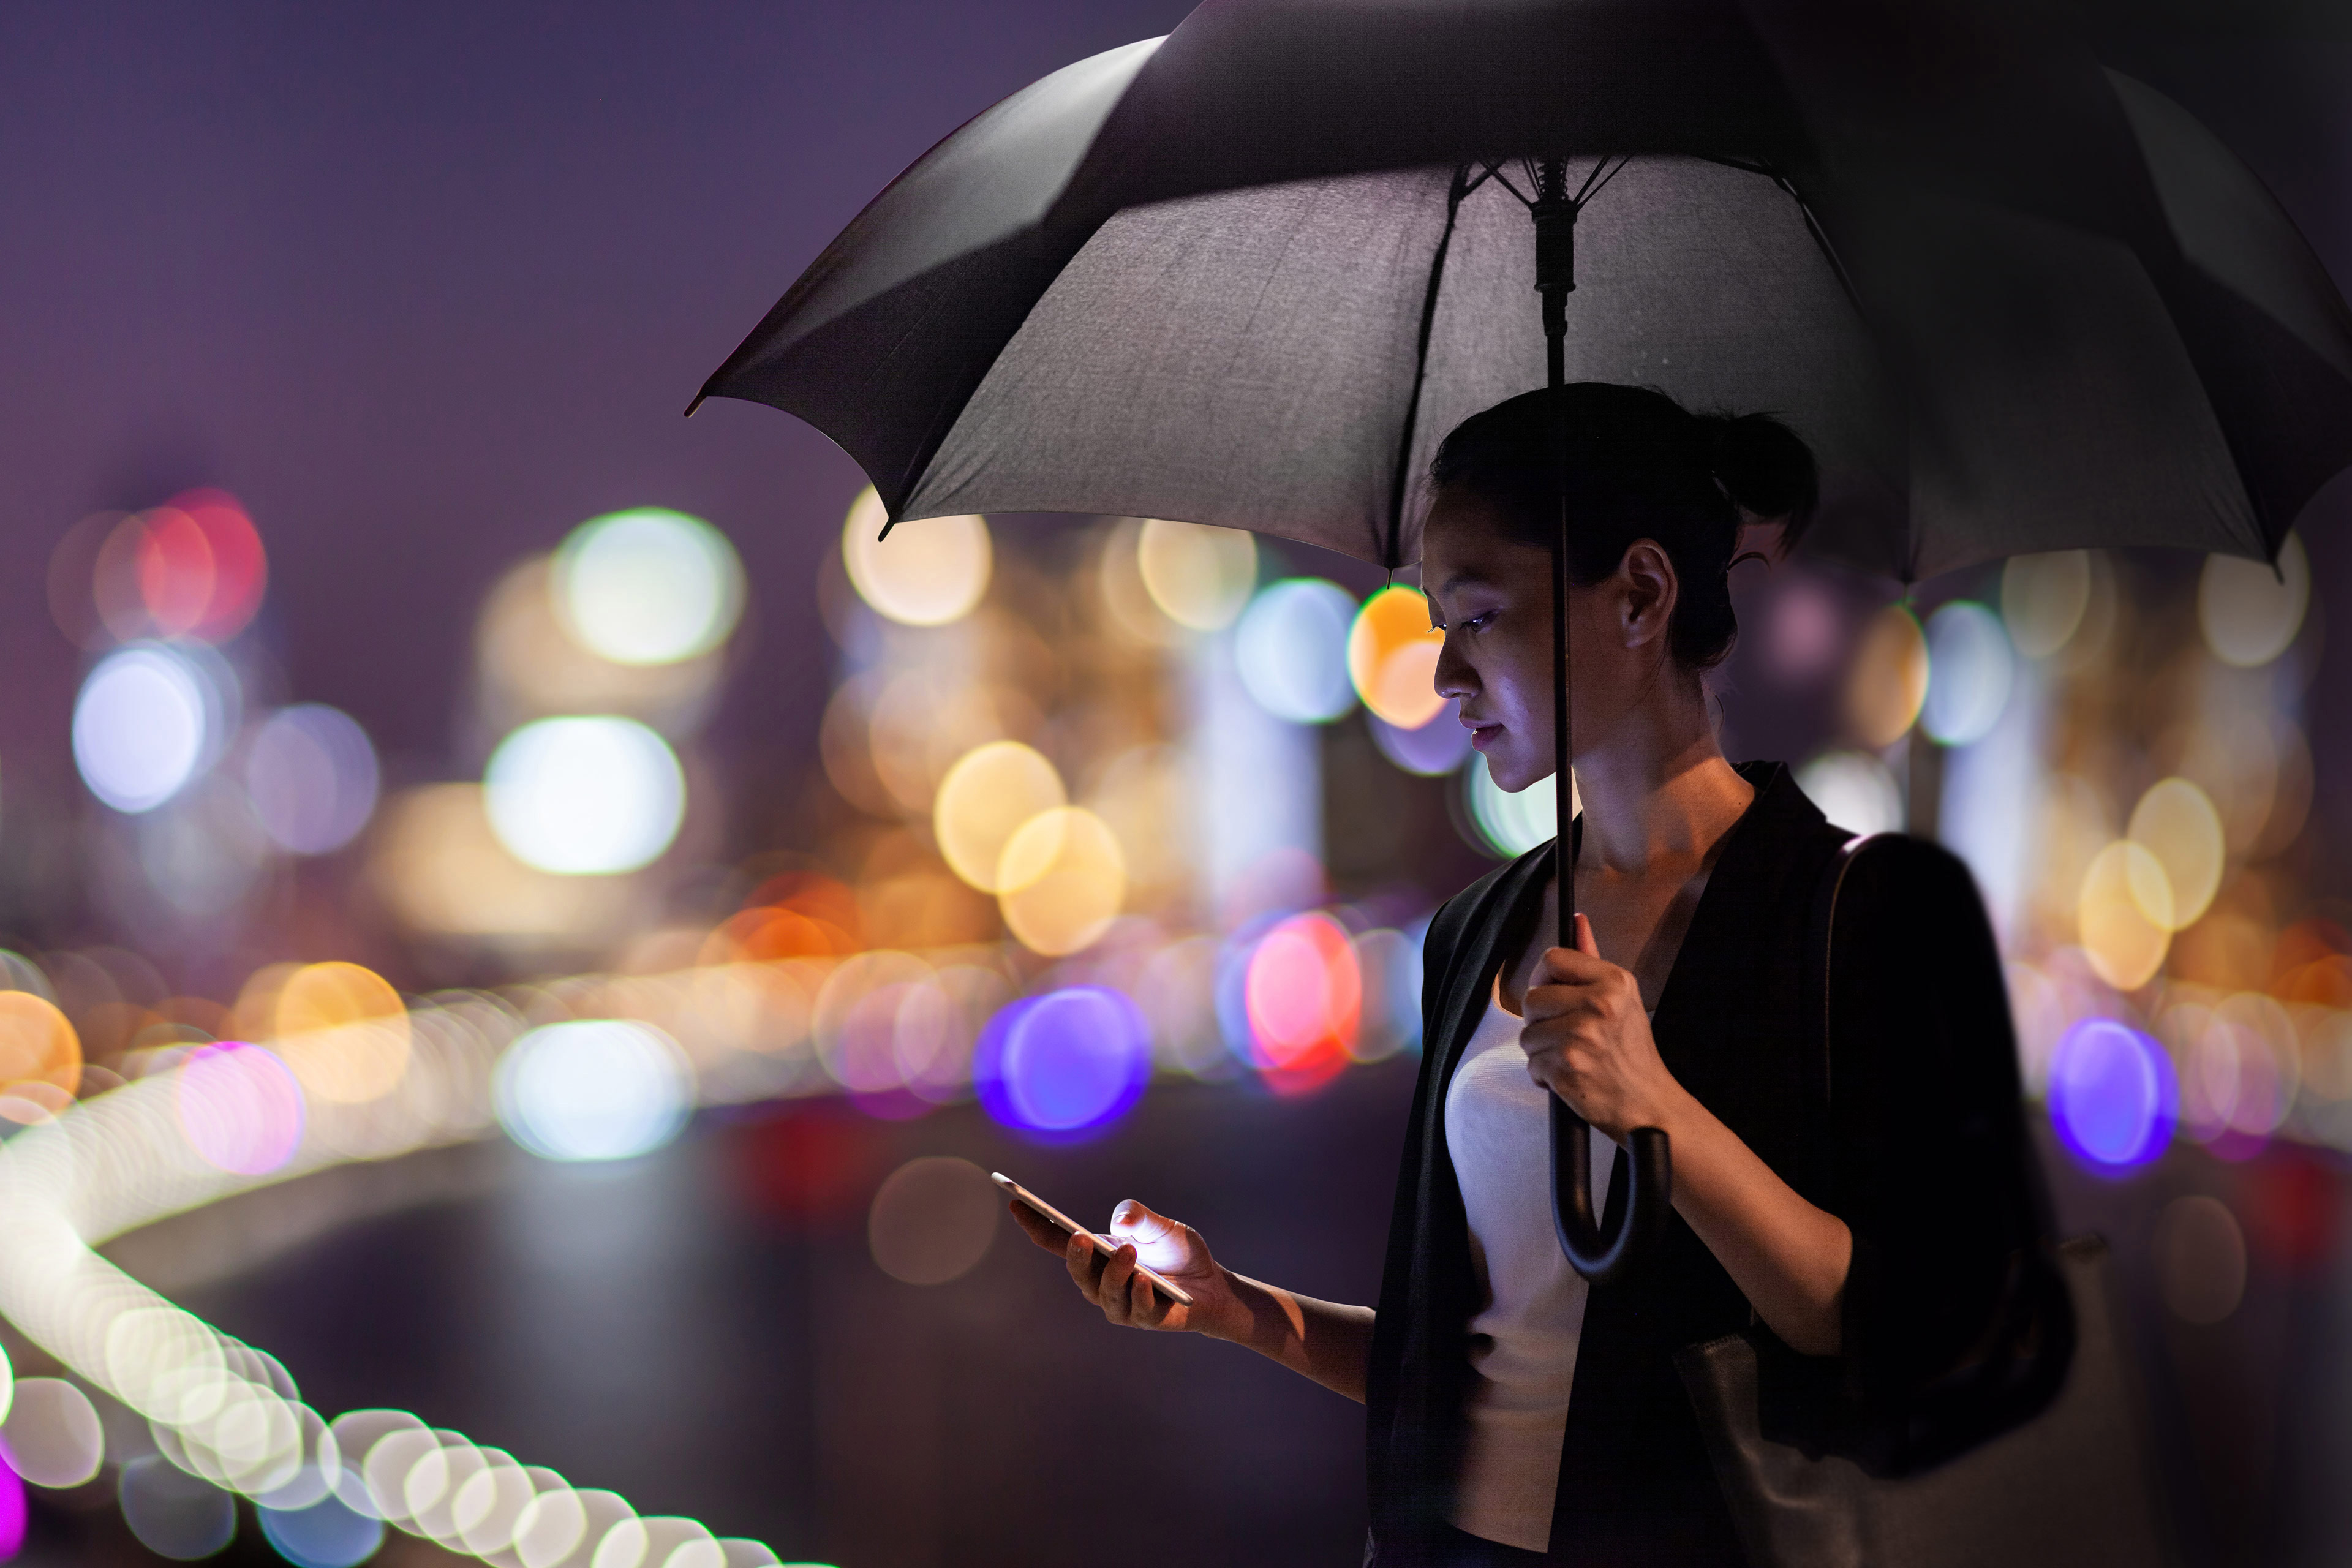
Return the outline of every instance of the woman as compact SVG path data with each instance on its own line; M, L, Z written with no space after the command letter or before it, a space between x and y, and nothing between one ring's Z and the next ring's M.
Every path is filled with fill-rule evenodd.
M2047 1395L2028 1350L2064 1337L2063 1291L2042 1258L2042 1202L2025 1142L2000 966L1968 873L1933 846L1897 839L1858 858L1840 897L1831 1056L1822 1057L1821 1000L1806 995L1816 891L1843 840L1775 763L1728 764L1718 749L1700 675L1727 654L1736 628L1727 581L1744 523L1777 523L1784 550L1806 523L1816 489L1811 453L1769 417L1694 416L1657 392L1588 383L1511 399L1459 426L1435 456L1421 570L1444 644L1436 675L1501 788L1529 788L1553 770L1550 545L1565 507L1570 544L1571 714L1581 813L1574 843L1575 946L1551 947L1559 895L1549 847L1498 869L1448 902L1432 921L1425 953L1423 1061L1402 1164L1379 1310L1311 1300L1220 1268L1199 1233L1129 1200L1114 1213L1108 1260L1013 1208L1112 1322L1234 1339L1368 1406L1372 1533L1380 1563L1738 1564L1743 1556L1671 1356L1690 1342L1760 1326L1768 1431L1892 1470L1932 1460ZM1660 1245L1621 1283L1593 1289L1565 1266L1549 1221L1547 1096L1557 1094L1611 1142L1652 1126L1671 1137L1675 1215ZM1172 1307L1134 1272L1139 1258L1188 1288L1193 1305ZM1612 1224L1626 1182L1622 1153L1603 1171Z

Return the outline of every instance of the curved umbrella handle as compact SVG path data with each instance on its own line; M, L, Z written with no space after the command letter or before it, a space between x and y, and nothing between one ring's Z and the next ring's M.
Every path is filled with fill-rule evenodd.
M1672 1173L1669 1134L1658 1128L1633 1129L1628 1138L1632 1183L1622 1220L1613 1235L1604 1236L1592 1199L1589 1124L1555 1095L1549 1097L1552 1211L1556 1234L1569 1263L1581 1277L1597 1285L1622 1279L1662 1232L1672 1204Z

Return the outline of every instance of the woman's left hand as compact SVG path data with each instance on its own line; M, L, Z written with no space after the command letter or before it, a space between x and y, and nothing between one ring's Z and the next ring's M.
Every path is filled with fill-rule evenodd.
M1618 1142L1634 1127L1668 1127L1675 1106L1686 1096L1658 1056L1637 982L1632 973L1600 957L1587 917L1573 917L1577 947L1547 949L1524 999L1523 1043L1532 1079L1557 1094L1591 1125Z

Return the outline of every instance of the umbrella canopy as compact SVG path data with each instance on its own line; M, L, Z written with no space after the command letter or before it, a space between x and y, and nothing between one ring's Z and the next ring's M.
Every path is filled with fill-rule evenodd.
M1567 375L1654 385L1693 405L1780 412L1822 455L1825 498L1813 548L1906 581L2020 551L2146 543L2270 557L2310 494L2352 459L2352 315L2277 204L2231 153L2179 106L2016 15L1766 0L1211 0L1171 34L1076 63L989 110L917 161L823 253L702 390L792 411L835 439L870 476L894 519L1008 510L1147 515L1246 528L1398 567L1418 558L1415 477L1458 419L1544 380L1520 157L1557 157L1609 175L1579 214Z

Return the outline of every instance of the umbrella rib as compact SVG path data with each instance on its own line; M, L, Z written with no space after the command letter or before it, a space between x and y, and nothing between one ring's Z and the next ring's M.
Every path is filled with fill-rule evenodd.
M1402 517L1410 479L1412 458L1434 317L1445 264L1461 203L1465 195L1487 176L1469 179L1467 163L1458 165L1449 184L1445 222L1432 256L1418 330L1414 374L1402 424L1391 479L1387 532L1382 565L1392 574L1400 564Z

